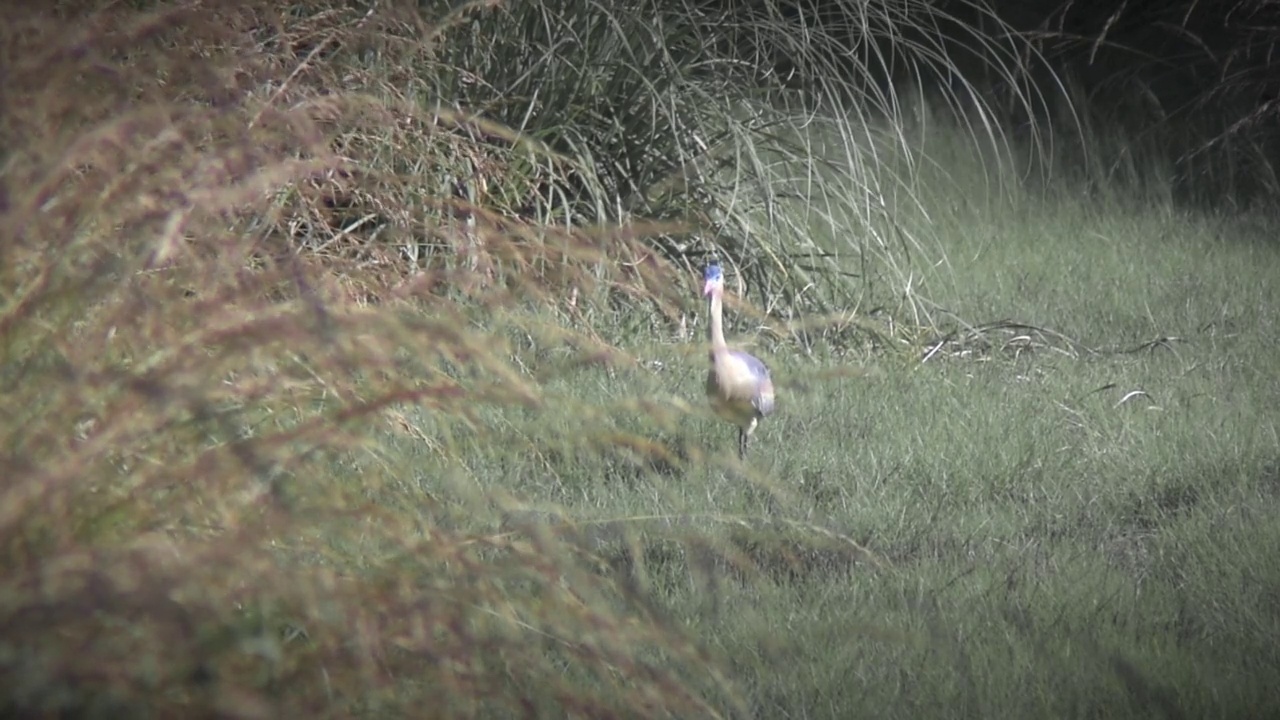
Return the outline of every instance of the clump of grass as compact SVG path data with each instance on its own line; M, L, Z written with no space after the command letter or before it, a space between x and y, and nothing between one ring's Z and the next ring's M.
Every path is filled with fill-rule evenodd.
M1035 105L1040 101L1025 85L1021 58L1030 50L978 4L964 6L968 24L929 3L837 3L829 25L807 26L763 3L743 6L559 2L461 6L434 26L413 11L311 11L271 40L299 65L280 95L286 103L314 92L360 91L395 109L394 117L344 125L335 132L340 151L395 174L363 179L327 204L341 206L335 223L312 222L308 245L334 248L332 225L343 228L342 244L366 240L400 266L434 267L450 255L437 230L477 211L549 226L624 225L640 218L673 222L650 236L644 245L686 271L714 252L733 265L753 303L781 319L903 302L914 321L931 319L912 284L917 267L937 260L936 235L900 224L898 213L920 211L918 178L928 163L915 135L902 129L913 107L902 87L927 88L948 77L937 97L960 112L969 140L1009 152L996 112L961 67L978 66L1010 88L1010 105ZM773 67L780 57L800 69L806 90L794 88ZM416 117L429 127L443 117L453 132L424 132ZM497 123L455 122L459 109ZM996 192L999 173L992 167L981 181ZM974 42L962 61L958 37ZM662 292L673 280L667 278L649 291ZM291 39L305 28L306 42ZM607 302L628 304L614 293Z
M7 571L0 585L0 674L6 713L278 716L408 713L430 715L715 716L733 696L710 657L674 625L640 608L625 586L585 570L558 535L496 532L500 496L474 499L466 525L452 521L467 499L446 476L413 493L381 463L376 438L394 408L413 404L441 420L429 447L447 448L451 433L482 430L485 407L541 407L544 393L509 362L501 308L546 301L545 289L596 277L575 270L640 248L621 234L502 224L491 214L475 212L468 231L441 232L444 241L484 248L495 270L460 263L408 278L380 273L376 248L303 253L288 232L362 164L335 149L333 126L396 121L395 106L346 92L316 99L289 97L294 72L247 39L270 24L271 6L246 3L217 10L106 11L71 23L40 14L6 26L4 44L20 51L9 60L4 94L27 101L7 105L0 130L7 148L0 242L0 382L7 412L0 426L0 546ZM584 360L601 355L600 343L580 337Z

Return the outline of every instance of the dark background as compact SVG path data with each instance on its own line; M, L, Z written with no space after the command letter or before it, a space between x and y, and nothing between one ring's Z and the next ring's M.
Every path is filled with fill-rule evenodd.
M958 86L981 95L991 107L1007 114L999 119L1011 130L1034 120L1063 134L1063 118L1073 114L1095 134L1123 136L1132 151L1144 153L1141 163L1166 166L1179 200L1188 204L1236 207L1274 201L1278 193L1274 168L1280 157L1275 120L1280 111L1280 74L1275 66L1280 26L1280 3L1275 0L1180 1L1142 0L996 0L982 9L961 0L902 1L876 4L902 8L916 19L896 25L893 38L849 22L857 6L854 0L709 0L718 10L769 16L790 25L818 29L840 46L836 52L818 51L818 59L847 52L841 72L860 77L884 92L907 81L954 96ZM804 55L791 47L755 47L772 55L777 73L804 89L818 86L830 67L806 67ZM1025 71L1023 89L1035 88L1034 108L1016 100L1018 91L995 66L1011 59L996 57L1015 45L1022 47L1018 61ZM909 55L910 45L945 49L944 62L922 63ZM999 52L974 42L972 29L1011 38ZM768 46L769 39L755 36L746 42Z

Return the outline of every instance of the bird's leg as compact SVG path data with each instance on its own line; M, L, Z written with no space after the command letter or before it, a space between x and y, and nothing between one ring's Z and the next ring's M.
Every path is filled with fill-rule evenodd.
M739 426L739 455L740 459L745 461L749 440L756 427L758 422L758 418L753 418L749 424L745 426Z

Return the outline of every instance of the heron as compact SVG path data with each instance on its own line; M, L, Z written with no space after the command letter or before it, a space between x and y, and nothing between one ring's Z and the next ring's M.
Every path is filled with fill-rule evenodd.
M705 387L711 407L717 416L739 428L738 444L739 458L745 459L749 440L761 419L773 412L775 404L774 389L768 368L761 360L746 352L729 348L724 337L723 324L723 306L724 274L719 264L713 261L705 267L703 295L708 299L709 320L708 337L711 347L709 355L710 364Z

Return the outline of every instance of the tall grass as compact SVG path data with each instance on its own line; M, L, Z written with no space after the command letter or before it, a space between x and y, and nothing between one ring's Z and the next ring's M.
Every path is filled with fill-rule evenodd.
M506 534L450 521L454 509L378 502L394 483L372 438L394 407L412 404L448 421L430 446L468 428L483 433L485 407L544 407L545 394L509 361L499 307L544 301L559 287L618 277L617 261L643 248L619 232L503 226L493 212L473 212L468 235L452 230L444 238L481 249L472 258L407 278L386 251L345 231L330 233L327 248L291 234L322 216L338 185L362 172L392 177L339 144L360 128L409 122L454 149L485 124L454 114L455 122L348 93L323 96L306 91L305 64L282 63L252 37L270 27L271 7L244 4L212 10L179 9L136 14L115 7L68 24L40 15L5 25L11 55L5 94L26 102L6 105L0 380L6 409L0 432L5 483L1 507L4 708L16 714L294 716L301 713L475 715L552 712L581 716L717 715L708 698L731 697L704 653L671 624L637 610L625 586L586 571L557 536ZM495 513L505 502L498 496L475 499L477 512ZM588 336L574 335L585 359L602 356ZM335 473L334 461L351 456L374 462Z
M461 132L474 141L442 147L443 136L385 123L339 130L345 147L375 151L378 169L395 169L395 183L385 183L348 214L380 228L380 243L407 247L414 262L426 263L434 244L428 240L441 216L462 210L422 207L425 198L448 198L543 225L626 224L637 219L675 221L679 226L654 235L649 244L670 262L694 266L710 253L720 255L737 267L758 306L825 312L873 300L868 292L900 288L909 274L902 236L892 237L892 197L914 192L914 175L886 172L877 147L890 142L916 169L922 160L908 136L894 133L908 110L893 83L921 86L949 76L956 86L936 99L966 111L969 135L996 147L1005 142L995 110L959 73L955 48L938 37L940 27L966 32L988 72L1012 88L1025 88L1021 57L1031 50L975 4L974 9L992 29L984 34L929 4L833 4L834 28L798 26L771 6L650 3L628 4L562 2L461 7L436 26L420 15L386 11L364 16L317 12L300 25L313 37L333 39L292 79L290 88L365 91L405 115L465 112L497 123ZM863 269L883 274L889 288L852 279L842 259L851 255ZM800 69L807 92L796 91L773 67L780 57ZM1033 91L1012 92L1007 103L1030 106L1043 102ZM845 237L840 248L818 248L813 233ZM397 218L377 208L379 204L401 209ZM815 149L813 136L835 145ZM905 247L930 239L911 237Z
M601 229L673 168L705 137L698 156L761 123L759 106L737 121L741 102L697 104L728 88L727 79L686 80L691 55L660 78L657 37L599 7L579 36L648 47L578 88L566 73L602 70L588 42L550 71L549 97L522 96L517 82L499 94L527 113L553 100L539 128L480 98L444 95L452 66L488 70L458 36L478 17L512 37L514 51L545 51L536 38L518 36L507 8L464 7L437 27L398 11L355 14L345 8L284 8L248 2L208 8L71 7L6 18L3 280L4 495L2 504L5 709L13 713L294 715L429 712L440 716L554 712L582 716L716 715L736 697L705 651L615 576L592 573L565 536L503 529L501 518L522 517L518 495L473 492L458 450L468 438L496 439L494 410L575 404L584 418L613 415L597 402L551 396L512 361L511 340L539 338L567 351L569 365L626 362L591 330L531 322L519 308L556 306L566 319L586 309L621 299L669 309L678 272L638 238L645 226ZM425 410L435 422L407 429L448 462L428 495L409 494L375 439L407 405ZM629 444L652 456L635 434L597 423L588 437L600 448ZM616 102L645 101L651 108L581 106L582 118L554 115L593 95ZM647 117L656 125L613 132L611 122ZM547 14L553 37L579 18ZM721 202L732 195L704 178L700 186ZM656 116L664 96L684 102ZM642 203L648 214L685 218Z

